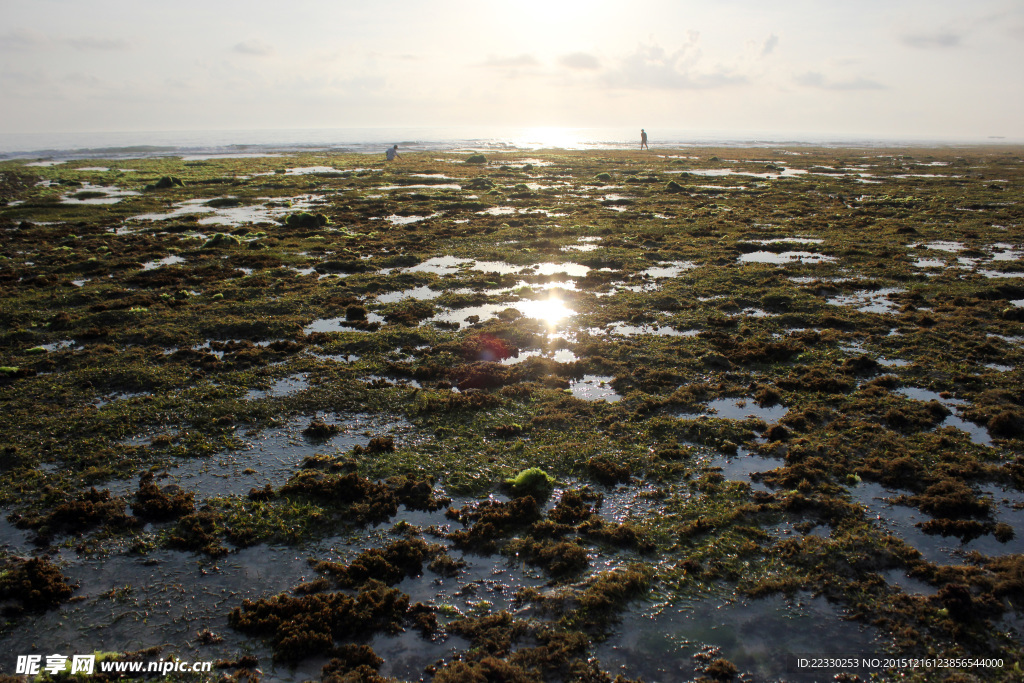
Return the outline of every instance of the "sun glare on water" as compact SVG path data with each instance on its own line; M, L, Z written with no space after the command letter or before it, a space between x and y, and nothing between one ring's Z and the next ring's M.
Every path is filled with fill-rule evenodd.
M559 148L564 149L579 149L582 144L578 129L555 127L536 127L524 129L514 142L515 146L520 148L537 149Z
M567 307L564 302L556 298L538 300L522 301L515 305L525 317L533 318L545 322L548 326L553 327L565 319L576 314L574 310Z

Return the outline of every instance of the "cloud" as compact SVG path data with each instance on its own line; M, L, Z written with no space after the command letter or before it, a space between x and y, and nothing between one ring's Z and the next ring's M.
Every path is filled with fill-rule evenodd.
M44 46L47 42L46 37L41 34L35 32L22 29L8 32L0 36L0 47L19 49L32 48Z
M561 56L558 61L562 65L572 69L589 70L595 70L600 68L600 64L597 58L587 53L579 52Z
M771 34L765 41L762 48L761 55L763 57L770 55L774 50L778 44L779 40L777 35Z
M509 57L500 57L490 56L481 66L492 68L513 68L532 67L540 65L539 61L531 55L526 54Z
M273 46L266 42L258 39L253 39L235 44L231 50L237 53L254 56L269 56L274 54L275 50Z
M883 84L864 78L856 78L852 80L840 81L832 80L825 77L822 73L810 71L795 77L795 81L800 85L805 87L829 90L879 90L887 88Z
M115 39L86 36L80 37L59 37L47 36L33 31L17 30L0 35L0 47L23 49L50 48L54 46L67 46L79 51L112 51L129 49L130 44L122 39Z
M925 49L943 49L956 47L960 46L963 36L955 33L946 32L944 33L916 34L909 34L901 37L901 41L906 45L914 48Z
M745 84L748 80L746 76L733 74L729 69L719 65L709 69L700 68L701 54L696 47L697 33L691 33L687 44L675 52L669 53L658 45L642 45L633 53L622 59L618 68L607 75L606 80L610 87L633 89L706 89Z
M129 48L129 43L122 39L111 39L87 37L81 38L69 38L62 41L77 50L82 51L111 51L124 50Z
M99 78L92 74L88 74L81 72L75 72L64 75L61 79L62 84L74 86L84 86L94 88L102 87L103 83Z

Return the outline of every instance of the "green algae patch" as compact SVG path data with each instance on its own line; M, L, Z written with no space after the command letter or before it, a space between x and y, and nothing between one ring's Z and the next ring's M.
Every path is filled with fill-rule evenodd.
M547 497L554 485L555 479L539 467L533 467L522 471L514 477L505 480L505 484L516 496L532 496L537 499L543 499Z

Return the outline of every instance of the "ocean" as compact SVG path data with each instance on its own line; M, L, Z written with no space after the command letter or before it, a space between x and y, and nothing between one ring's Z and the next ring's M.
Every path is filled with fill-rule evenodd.
M70 160L88 158L118 159L163 156L201 157L270 155L323 151L380 154L393 144L399 144L399 151L526 151L542 149L630 149L639 147L640 128L479 128L369 128L103 132L47 133L0 133L0 159ZM796 135L791 133L714 131L697 131L682 129L649 129L649 145L656 149L678 149L696 147L758 147L801 146L854 147L950 146L968 144L997 144L1010 142L1002 139L968 140L889 139L838 135Z

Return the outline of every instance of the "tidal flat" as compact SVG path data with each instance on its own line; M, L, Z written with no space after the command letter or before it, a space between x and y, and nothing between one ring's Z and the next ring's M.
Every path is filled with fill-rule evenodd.
M407 155L394 162L358 154L316 152L268 157L0 161L0 645L0 680L14 680L15 655L104 653L105 658L215 661L214 673L166 680L295 681L618 681L1021 680L1024 656L1024 149L997 147L712 149ZM950 658L954 665L799 668L795 658L851 656L887 660Z

